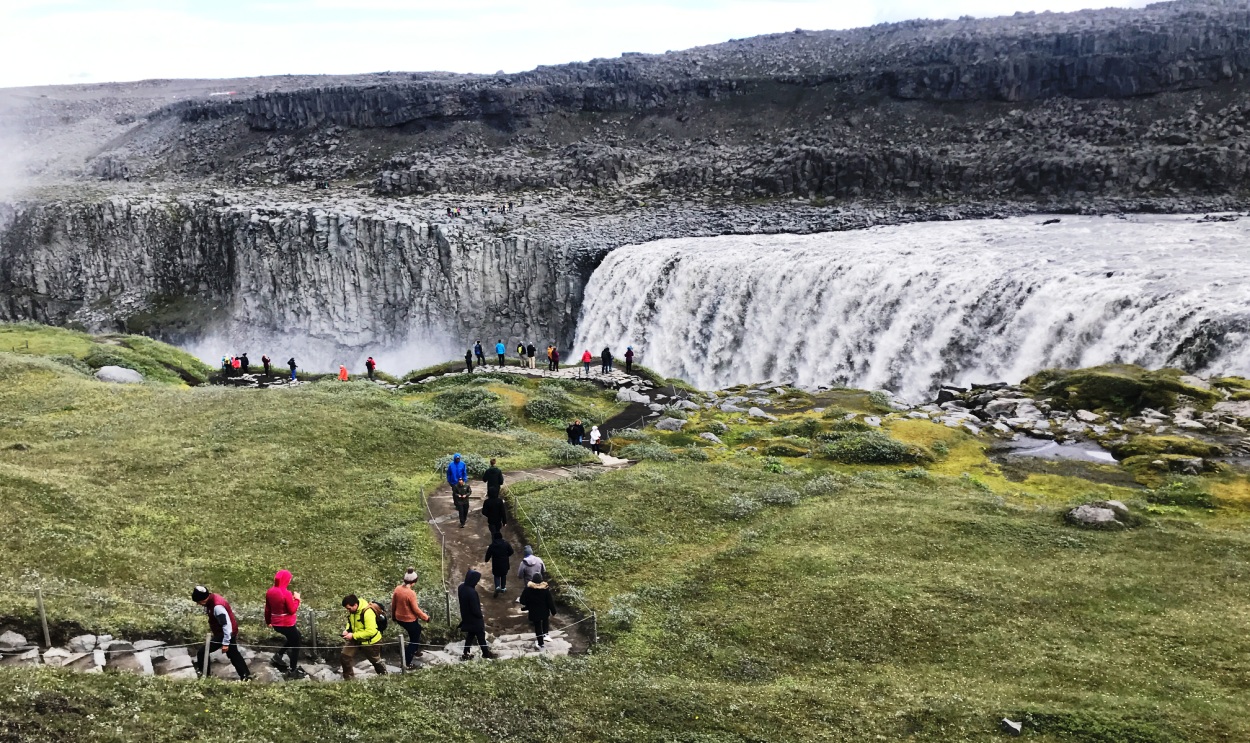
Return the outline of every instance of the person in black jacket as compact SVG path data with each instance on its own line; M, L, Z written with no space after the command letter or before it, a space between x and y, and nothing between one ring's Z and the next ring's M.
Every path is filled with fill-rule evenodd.
M612 370L612 365L614 357L609 348L605 347L602 352L601 357L601 374L609 374Z
M490 467L483 473L483 479L487 486L487 496L493 494L498 495L504 482L503 472L496 466L496 459L492 458L490 461Z
M476 587L482 575L477 571L470 568L466 573L464 582L458 586L458 599L461 616L459 627L465 634L465 644L461 660L471 660L471 649L475 640L480 647L482 657L488 659L494 657L485 641L485 624L480 601Z
M467 373L473 373L474 364L472 351L471 349L466 351L465 357L465 365Z
M521 595L520 599L522 606L528 613L529 620L535 631L537 649L541 650L544 646L546 634L550 631L549 626L549 617L557 613L555 602L551 594L545 573L540 570L531 577Z
M500 535L496 535L486 551L484 561L490 563L494 579L495 597L506 590L507 575L510 569L510 558L514 553L512 546Z
M487 497L483 504L481 512L487 519L492 538L500 536L502 532L502 528L507 522L506 505L497 492L493 493L488 492Z

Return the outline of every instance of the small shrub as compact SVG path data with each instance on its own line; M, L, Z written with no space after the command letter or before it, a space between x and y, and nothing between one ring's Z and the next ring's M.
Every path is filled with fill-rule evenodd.
M783 463L775 457L770 456L765 458L764 463L764 467L765 471L775 474L786 474L786 469Z
M948 456L950 452L948 444L943 441L937 441L932 443L930 447L931 452L938 458L944 458Z
M624 428L611 431L611 438L619 440L630 441L640 441L645 440L649 437L645 432L637 429L629 428Z
M562 423L566 417L566 406L557 401L547 397L539 396L528 400L524 406L525 415L531 420L544 423Z
M769 456L778 457L788 457L793 458L807 456L807 451L789 443L778 442L769 445L764 449L764 453Z
M687 420L689 416L686 410L678 407L665 407L663 413L666 416L683 420Z
M819 451L821 456L838 462L852 464L906 464L922 462L928 458L923 449L900 442L879 431L850 434L837 441L824 445Z
M492 404L485 404L472 409L452 419L455 423L479 430L490 431L502 431L507 429L512 425L512 421L505 410L500 405Z
M882 390L872 391L869 395L869 402L876 408L886 411L892 410L891 403L891 397Z
M614 596L609 599L609 610L604 614L609 627L620 631L629 630L637 621L640 616L639 610L633 604L638 598L637 594L628 593Z
M462 460L466 465L467 473L472 477L479 477L489 468L489 463L487 459L478 454L472 453L462 454ZM447 455L436 460L435 471L440 474L445 474L448 466L452 460L453 455Z
M1151 503L1161 505L1169 505L1210 509L1216 507L1212 496L1206 489L1202 482L1194 478L1182 478L1173 479L1158 487L1148 490L1146 494L1146 500Z
M466 413L478 407L497 405L501 402L499 396L487 390L470 387L457 387L436 394L431 402L436 412L444 419L452 419Z
M807 483L804 487L804 492L811 496L827 496L835 494L842 491L847 486L847 477L840 475L825 474L815 478Z
M875 430L879 430L859 420L853 419L843 419L833 423L830 427L831 431L852 433L855 432L866 432Z
M801 495L796 491L790 488L783 486L768 486L755 493L754 498L763 504L791 506L798 504L801 499Z
M831 419L843 419L852 412L843 407L837 406L833 406L825 409L822 415L824 418Z
M708 426L709 432L719 435L723 435L729 432L729 426L719 421L713 421Z
M623 448L620 453L621 457L633 460L668 461L675 461L677 457L671 450L659 443L648 441L641 441L629 445Z
M759 502L747 496L735 494L723 500L719 505L719 510L721 514L728 518L736 520L747 518L759 511L762 507Z
M575 464L593 458L593 452L584 447L570 444L566 442L561 442L556 444L549 450L548 455L552 461L561 464Z
M925 480L930 478L930 473L922 467L914 467L900 472L899 474L900 478L911 480Z
M766 437L767 434L763 431L756 429L751 429L743 432L739 437L741 441L748 443L758 441Z
M682 458L692 461L705 462L710 460L709 454L703 449L693 444L681 448L679 453Z

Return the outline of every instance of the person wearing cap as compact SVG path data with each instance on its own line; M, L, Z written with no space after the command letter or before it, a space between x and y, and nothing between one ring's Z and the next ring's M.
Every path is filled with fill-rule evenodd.
M396 622L404 629L408 636L404 651L404 664L409 667L414 667L416 658L422 654L420 647L422 631L421 621L429 622L430 616L419 607L415 586L419 576L414 568L409 567L405 573L401 583L395 588L392 596L391 609L392 615Z
M541 651L544 646L546 636L550 630L549 623L549 618L557 613L556 605L550 591L544 572L540 571L531 577L521 595L521 605L527 611L529 620L534 630L536 637L535 648Z
M194 602L204 607L208 618L211 636L208 648L209 653L220 649L230 661L241 681L251 681L251 674L237 646L238 632L238 623L229 604L222 596L209 592L204 586L196 585L190 595ZM197 652L195 668L197 675L202 675L205 661L205 649L202 645Z
M347 623L341 636L345 643L340 653L340 660L343 678L347 680L355 677L354 660L357 653L362 651L379 676L387 673L378 645L383 637L377 626L377 614L369 602L360 600L356 595L352 594L343 597L342 604L347 613Z
M273 656L272 663L291 678L301 678L307 675L299 666L299 659L302 637L298 627L298 611L301 601L299 592L291 592L288 587L293 577L290 571L283 569L275 573L273 586L268 589L265 597L264 622L285 638L284 646ZM289 666L281 660L284 654L289 658Z

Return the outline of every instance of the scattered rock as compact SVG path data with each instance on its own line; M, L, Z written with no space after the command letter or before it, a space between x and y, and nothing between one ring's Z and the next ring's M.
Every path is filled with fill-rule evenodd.
M27 639L22 635L16 632L10 630L0 634L0 651L9 652L28 646Z
M135 384L144 382L143 375L134 370L118 366L104 366L99 369L95 375L97 379L103 382L122 384Z
M666 431L680 431L686 425L688 421L682 419L665 417L655 423L655 427L659 430Z
M767 413L758 407L751 407L747 412L750 417L764 419L772 421L778 420L777 417Z
M719 437L714 434L710 432L705 432L700 434L700 438L711 442L718 445L723 443Z

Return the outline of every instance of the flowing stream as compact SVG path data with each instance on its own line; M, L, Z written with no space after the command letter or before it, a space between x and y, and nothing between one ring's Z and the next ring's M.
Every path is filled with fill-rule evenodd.
M768 380L813 386L841 384L871 389L886 388L918 401L942 383L1015 382L1042 368L1089 366L1114 362L1181 367L1196 372L1250 374L1250 220L1204 222L1193 216L1066 217L1044 226L1045 217L919 224L815 235L766 235L662 240L613 250L590 278L578 328L575 354L610 346L618 357L632 344L644 364L707 389Z

